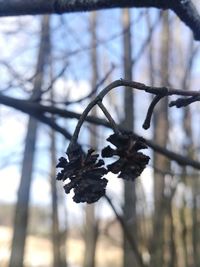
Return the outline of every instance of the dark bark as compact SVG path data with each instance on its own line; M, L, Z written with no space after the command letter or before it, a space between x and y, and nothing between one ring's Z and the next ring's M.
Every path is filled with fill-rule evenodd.
M34 117L30 117L28 124L27 133L25 143L24 157L23 157L21 178L19 187L18 191L18 195L15 213L14 224L14 229L12 245L9 267L19 267L23 266L24 253L28 221L29 214L28 213L28 208L30 195L30 191L33 169L34 158L38 124ZM33 91L33 97L37 94L41 87L43 79L45 62L48 54L49 36L48 37L49 25L49 19L46 15L42 21L42 27L40 47L38 56L38 60L36 70L37 75L35 79Z
M64 13L84 11L89 11L102 9L115 8L147 7L151 7L163 9L169 9L173 10L182 21L193 31L194 37L196 40L200 40L200 17L198 12L191 0L176 0L172 1L160 0L134 0L136 1L128 0L100 0L96 1L92 0L51 0L47 1L41 0L6 0L0 0L0 16L32 15L41 14L46 14L57 13L59 14Z

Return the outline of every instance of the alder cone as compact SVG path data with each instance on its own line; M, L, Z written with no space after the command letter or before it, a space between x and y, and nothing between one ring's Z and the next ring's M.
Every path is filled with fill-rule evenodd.
M107 169L113 173L118 175L118 177L127 180L135 180L142 173L149 161L150 157L146 155L139 151L139 150L148 148L143 138L137 138L136 140L132 133L120 134L115 134L110 135L107 140L117 148L114 149L109 146L105 147L102 151L102 157L106 157L109 158L115 156L119 157L114 163L107 165Z
M57 176L57 180L63 180L65 183L68 178L70 181L64 185L64 189L67 194L70 193L71 189L74 189L74 195L73 200L77 203L84 202L91 203L95 202L105 195L105 189L107 185L107 179L102 177L107 174L107 170L104 166L104 162L102 159L98 160L99 154L93 154L94 150L93 149L89 149L86 156L78 145L73 145L67 153L68 159L61 157L56 167L62 169Z

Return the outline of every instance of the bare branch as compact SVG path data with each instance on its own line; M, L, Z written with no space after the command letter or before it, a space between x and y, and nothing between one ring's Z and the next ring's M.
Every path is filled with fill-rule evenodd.
M200 16L196 8L191 0L175 0L171 1L161 0L116 0L54 0L50 0L46 1L42 0L6 0L0 0L0 16L11 16L24 15L49 14L57 13L58 14L73 12L87 11L98 10L102 9L135 7L140 8L148 8L152 7L162 9L170 9L176 13L177 15L192 31L196 40L200 40Z
M165 95L156 95L153 99L151 103L147 112L147 114L145 120L143 124L143 128L146 129L148 129L150 126L151 120L153 113L153 111L156 105Z
M108 195L106 195L104 196L107 201L109 205L113 211L117 219L120 224L125 235L132 249L134 254L135 254L136 259L139 264L139 266L144 267L148 266L144 263L144 262L141 254L139 250L138 251L138 246L133 238L130 234L128 229L126 223L123 218L118 212L111 200L109 196L108 198Z
M80 119L82 114L80 114L63 109L58 108L50 106L47 106L32 102L29 100L22 100L13 98L0 94L0 103L14 108L32 116L44 123L48 125L57 131L70 140L71 136L65 129L60 126L55 122L51 122L48 117L44 115L46 113L59 115L60 117L67 118ZM162 147L158 145L153 141L145 139L147 145L158 153L163 155L183 166L189 166L194 168L200 170L200 162L194 160L176 153L168 149ZM108 128L112 128L111 127L110 123L102 119L90 116L87 116L85 120L91 123L104 126ZM128 130L118 126L121 131ZM135 137L137 138L140 136L134 133Z
M178 98L177 100L173 101L172 100L169 104L169 108L170 107L176 106L178 108L185 107L191 104L192 103L199 101L200 101L200 96L192 96L194 97L184 98Z
M96 85L92 90L90 93L83 97L77 100L71 101L65 101L64 104L66 105L79 103L87 99L88 99L94 95L95 95L100 86L106 81L111 74L115 68L115 65L112 64L110 69L109 70L105 75Z

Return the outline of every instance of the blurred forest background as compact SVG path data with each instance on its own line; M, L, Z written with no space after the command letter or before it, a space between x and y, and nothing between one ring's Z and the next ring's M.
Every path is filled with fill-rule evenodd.
M0 176L1 180L0 197L0 267L8 267L49 267L148 267L193 267L200 266L200 181L199 170L189 167L183 167L151 149L147 150L152 159L143 174L134 183L122 181L110 174L107 192L108 198L103 198L96 204L89 205L72 203L71 195L64 195L62 183L55 181L57 159L64 154L77 122L78 116L97 93L110 82L120 78L137 81L154 86L165 86L188 90L198 90L200 80L199 45L194 39L191 32L172 12L153 9L116 9L87 13L1 18L0 31L0 104ZM105 104L118 123L144 137L179 154L199 161L200 153L200 107L198 102L182 109L168 108L168 99L163 99L154 112L153 123L148 131L143 130L142 126L148 106L152 98L143 92L125 88L119 88L112 91L105 99ZM110 128L86 122L78 139L86 151L90 145L95 147L97 151L105 145L105 140L112 132ZM59 114L55 112L41 113L33 108L26 114L31 104L37 103L64 110ZM104 118L100 109L94 109L91 115ZM16 99L29 100L29 106Z

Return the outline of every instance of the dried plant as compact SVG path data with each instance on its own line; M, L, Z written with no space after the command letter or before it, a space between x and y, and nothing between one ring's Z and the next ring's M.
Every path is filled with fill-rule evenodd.
M57 180L63 180L65 193L69 193L74 188L74 195L73 200L78 203L83 202L92 203L98 201L105 193L108 180L103 176L110 172L116 174L118 178L134 181L142 173L151 158L140 151L140 150L148 148L145 139L140 137L136 137L133 133L120 131L120 130L109 112L102 102L104 97L114 88L122 86L128 86L155 95L147 111L143 126L144 130L150 127L152 115L156 104L163 98L173 95L184 96L184 98L179 98L176 100L169 103L169 107L183 107L199 100L200 95L198 91L187 91L162 87L152 87L138 82L123 80L118 80L110 84L99 93L94 100L90 102L82 114L79 120L66 153L67 154L67 158L60 157L57 167L62 169L57 176ZM95 150L92 148L85 154L82 149L77 143L79 132L90 111L97 104L103 112L115 134L110 135L107 139L115 148L108 146L102 149L101 154L102 158L113 158L113 163L109 164L105 164L104 160L99 158L99 154L94 154Z

